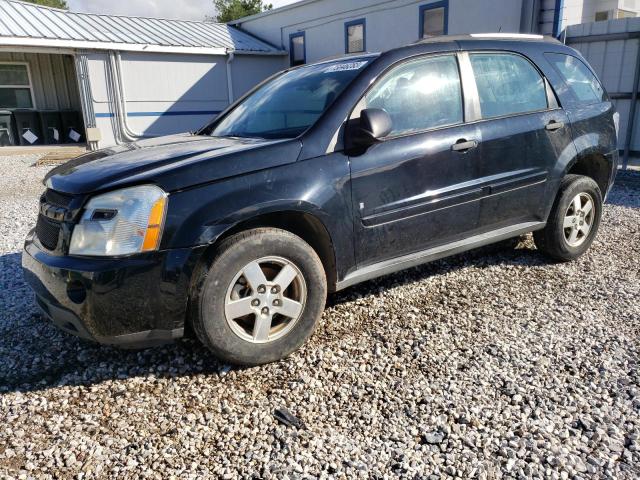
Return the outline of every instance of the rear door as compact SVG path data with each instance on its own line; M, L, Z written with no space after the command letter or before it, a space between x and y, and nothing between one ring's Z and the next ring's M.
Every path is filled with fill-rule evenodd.
M575 153L569 120L565 112L559 108L557 101L548 83L534 64L524 56L516 53L496 51L468 52L471 74L475 80L480 113L480 119L477 123L480 138L478 151L481 174L487 187L486 194L481 203L479 215L479 227L483 232L513 225L544 221L547 185L559 158L564 155L572 157Z
M604 178L615 178L617 163L618 140L614 117L615 108L594 72L579 58L571 55L560 53L545 53L545 57L559 75L563 82L568 87L562 91L561 99L563 107L567 113L571 122L574 142L579 152L591 153L595 150L605 155L611 163L611 172L600 172Z

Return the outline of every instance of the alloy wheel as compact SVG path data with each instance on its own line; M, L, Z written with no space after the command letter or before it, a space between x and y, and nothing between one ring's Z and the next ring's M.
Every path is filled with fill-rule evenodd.
M265 343L274 341L286 335L299 320L303 313L307 295L306 283L300 269L292 262L282 257L270 256L250 262L237 273L228 288L225 300L225 316L228 324L234 333L244 340L253 343Z
M577 247L586 241L592 228L595 216L594 203L593 198L587 193L581 192L572 199L565 213L563 224L564 237L567 244L571 247Z

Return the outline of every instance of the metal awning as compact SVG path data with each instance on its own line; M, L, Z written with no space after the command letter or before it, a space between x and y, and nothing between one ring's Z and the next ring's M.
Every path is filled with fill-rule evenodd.
M240 54L269 55L281 55L287 53L230 25L211 22L204 22L121 16L78 13L12 0L0 0L0 46L38 47L178 53L205 54L225 54L231 51Z

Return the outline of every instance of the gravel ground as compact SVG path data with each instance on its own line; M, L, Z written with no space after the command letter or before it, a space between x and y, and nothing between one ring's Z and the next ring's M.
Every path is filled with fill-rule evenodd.
M640 176L618 185L611 196L600 233L589 254L570 264L548 263L525 238L516 250L485 250L451 258L356 287L331 297L319 330L305 347L283 362L258 368L236 369L220 364L193 340L135 353L89 344L57 331L39 316L21 276L19 254L23 239L35 217L39 181L47 169L28 167L24 161L0 159L0 343L0 477L85 478L105 477L198 478L209 476L228 478L519 478L640 478ZM286 408L303 423L292 427L275 420L274 409Z

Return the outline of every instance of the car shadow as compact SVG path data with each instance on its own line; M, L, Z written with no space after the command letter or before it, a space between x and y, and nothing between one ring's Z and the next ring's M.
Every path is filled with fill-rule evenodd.
M0 293L0 305L5 306L0 313L0 393L37 391L63 386L88 386L112 380L122 380L134 377L172 378L205 374L214 377L224 375L231 370L242 370L242 367L232 367L220 362L191 335L172 344L143 350L125 350L89 342L60 331L41 314L35 304L31 290L22 278L19 253L0 256L0 279L3 287ZM530 249L496 251L495 246L485 248L452 257L376 280L370 281L329 296L328 307L350 301L386 289L410 283L472 265L479 268L508 264L544 266L545 258Z
M480 248L428 263L362 283L331 295L328 300L328 307L351 301L357 298L379 293L380 291L403 286L466 268L483 268L502 267L510 265L524 267L543 267L556 263L536 250L530 235L526 235L519 238Z
M543 267L554 263L554 261L539 253L535 248L530 235L520 237L517 243L510 246L509 241L476 249L373 280L346 289L331 296L328 302L329 306L347 302L359 297L378 293L379 291L423 280L428 277L445 274L451 271L469 267L484 268L509 265L534 267L538 266ZM607 200L606 204L630 208L640 208L640 172L628 170L624 171L617 172L616 181Z
M41 314L35 303L33 293L22 277L20 253L0 255L0 395L9 392L22 392L47 389L64 385L86 386L111 380L142 376L171 377L204 374L224 374L231 368L218 361L196 341L188 338L169 345L143 350L124 350L85 341L60 331Z

